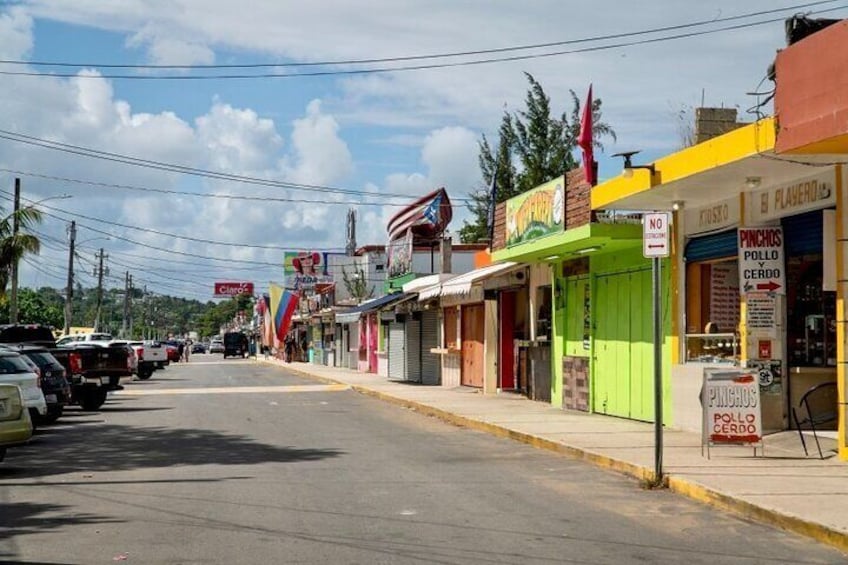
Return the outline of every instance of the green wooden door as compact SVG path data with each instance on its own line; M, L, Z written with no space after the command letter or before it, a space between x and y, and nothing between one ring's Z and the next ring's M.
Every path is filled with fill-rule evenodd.
M594 353L592 372L594 387L592 402L595 412L633 419L649 421L653 419L651 319L650 303L651 282L650 271L637 271L628 273L599 276L596 283L596 293Z

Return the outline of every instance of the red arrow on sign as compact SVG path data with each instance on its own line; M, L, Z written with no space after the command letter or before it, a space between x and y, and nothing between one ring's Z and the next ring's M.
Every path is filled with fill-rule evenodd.
M770 292L774 292L774 291L782 286L774 281L770 281L767 283L758 283L756 287L759 290L765 290Z

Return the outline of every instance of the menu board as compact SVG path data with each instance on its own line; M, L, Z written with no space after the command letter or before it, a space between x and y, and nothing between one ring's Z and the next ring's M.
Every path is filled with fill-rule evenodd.
M718 332L727 333L735 332L740 320L739 282L738 263L734 260L711 265L710 286L710 297L709 320L718 326Z

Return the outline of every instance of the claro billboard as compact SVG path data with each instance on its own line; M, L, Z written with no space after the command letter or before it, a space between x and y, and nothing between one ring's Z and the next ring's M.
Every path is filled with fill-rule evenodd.
M242 295L253 295L254 291L254 284L251 282L216 282L214 285L214 297L232 297Z

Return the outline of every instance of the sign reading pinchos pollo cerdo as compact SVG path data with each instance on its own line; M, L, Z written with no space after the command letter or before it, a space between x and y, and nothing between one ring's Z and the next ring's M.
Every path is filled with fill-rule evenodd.
M254 284L251 282L216 282L214 285L214 297L232 297L242 295L253 295L254 291Z
M759 380L756 371L735 369L711 369L705 369L702 394L704 416L703 427L703 441L709 443L754 444L762 441L762 424Z
M563 231L564 213L565 182L564 177L559 177L553 180L506 201L506 245L511 246Z

